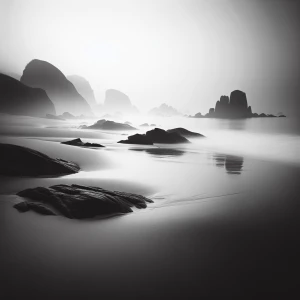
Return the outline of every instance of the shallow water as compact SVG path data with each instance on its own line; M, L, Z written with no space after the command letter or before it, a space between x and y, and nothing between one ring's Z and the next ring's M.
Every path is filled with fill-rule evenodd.
M191 295L207 298L215 296L245 299L264 298L268 295L284 297L297 290L297 280L292 274L299 266L297 259L299 251L299 214L300 136L293 124L288 124L288 119L217 120L178 118L149 120L163 128L182 127L204 134L207 138L191 140L191 144L177 145L157 145L149 147L118 144L116 142L124 137L122 132L106 133L95 131L73 129L76 124L70 123L70 128L47 128L49 120L44 120L39 132L35 131L35 126L27 126L21 137L16 137L19 128L3 128L1 141L27 146L52 156L75 161L83 170L77 174L55 178L1 178L0 191L1 219L3 223L0 234L4 242L1 248L1 264L5 273L6 286L12 297L26 296L43 299L107 299L124 298L165 299L169 297L182 299ZM62 217L44 217L31 212L21 214L12 208L12 204L19 200L15 193L25 188L37 186L49 186L58 183L78 183L143 194L153 199L154 203L144 210L137 210L131 214L103 220L95 219L80 221L66 219ZM86 141L100 142L107 147L99 149L87 149L60 144L60 141L78 137ZM30 121L25 117L17 121L17 127ZM146 122L138 120L131 120L137 124ZM61 123L51 121L52 127Z

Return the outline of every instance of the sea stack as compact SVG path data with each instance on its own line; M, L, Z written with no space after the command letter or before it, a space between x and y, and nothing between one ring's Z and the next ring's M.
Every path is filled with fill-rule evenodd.
M32 88L25 85L19 81L9 76L0 73L0 112L3 113L18 115L22 115L40 117L44 117L48 114L55 115L56 113L54 105L49 98L44 90L39 88Z
M65 76L60 70L51 64L45 61L35 59L28 63L24 70L21 78L21 82L31 87L37 88L41 88L45 90L48 96L54 104L58 114L61 114L67 111L73 114L78 115L82 114L87 115L93 115L91 108L84 98L79 94L74 86Z

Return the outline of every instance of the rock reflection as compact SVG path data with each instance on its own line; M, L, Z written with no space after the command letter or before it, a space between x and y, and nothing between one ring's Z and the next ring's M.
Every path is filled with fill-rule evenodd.
M184 154L185 152L186 151L176 149L168 148L149 148L147 149L129 149L131 150L138 151L142 151L147 153L151 155L162 157L166 157L164 156L171 157L180 156Z
M213 157L216 163L216 166L221 167L225 167L226 170L228 174L241 174L243 166L243 157L230 155L218 154L214 154L214 156Z

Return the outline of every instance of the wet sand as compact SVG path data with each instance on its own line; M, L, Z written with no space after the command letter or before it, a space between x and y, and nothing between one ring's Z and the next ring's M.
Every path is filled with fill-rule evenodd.
M228 299L286 299L298 291L298 277L294 274L300 267L298 256L300 248L299 227L300 223L299 196L300 192L299 181L300 170L297 165L234 153L223 153L200 142L187 146L134 147L115 144L119 137L118 133L111 134L94 132L92 141L103 143L106 147L102 149L87 149L59 144L62 138L74 137L72 131L56 129L64 135L55 137L55 128L51 135L18 137L14 134L2 136L0 141L28 146L52 156L75 161L82 167L81 173L57 178L1 178L0 193L0 218L1 254L0 259L3 290L8 293L7 299L18 299L26 297L33 299L134 299L138 298L151 299L223 298ZM58 183L78 183L143 194L153 199L154 203L144 210L136 210L130 214L107 219L71 220L62 217L42 216L32 212L22 214L12 208L12 204L19 199L14 194L22 189L35 186L49 186ZM88 139L91 133L85 130L79 138Z

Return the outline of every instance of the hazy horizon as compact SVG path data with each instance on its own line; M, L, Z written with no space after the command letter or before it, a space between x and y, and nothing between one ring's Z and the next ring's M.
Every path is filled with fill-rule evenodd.
M59 68L66 76L76 74L87 79L94 90L98 102L103 102L105 89L117 89L127 94L133 103L143 112L163 103L171 105L185 113L193 114L197 112L206 113L222 95L228 95L235 89L243 90L246 94L254 112L276 113L281 111L288 115L297 115L299 110L298 97L300 37L297 30L299 23L299 4L292 0L258 1L198 1L194 0L186 1L93 1L65 0L61 1L15 0L10 1L2 0L0 12L1 25L0 34L2 45L0 52L0 70L21 74L27 63L35 58L47 61Z

